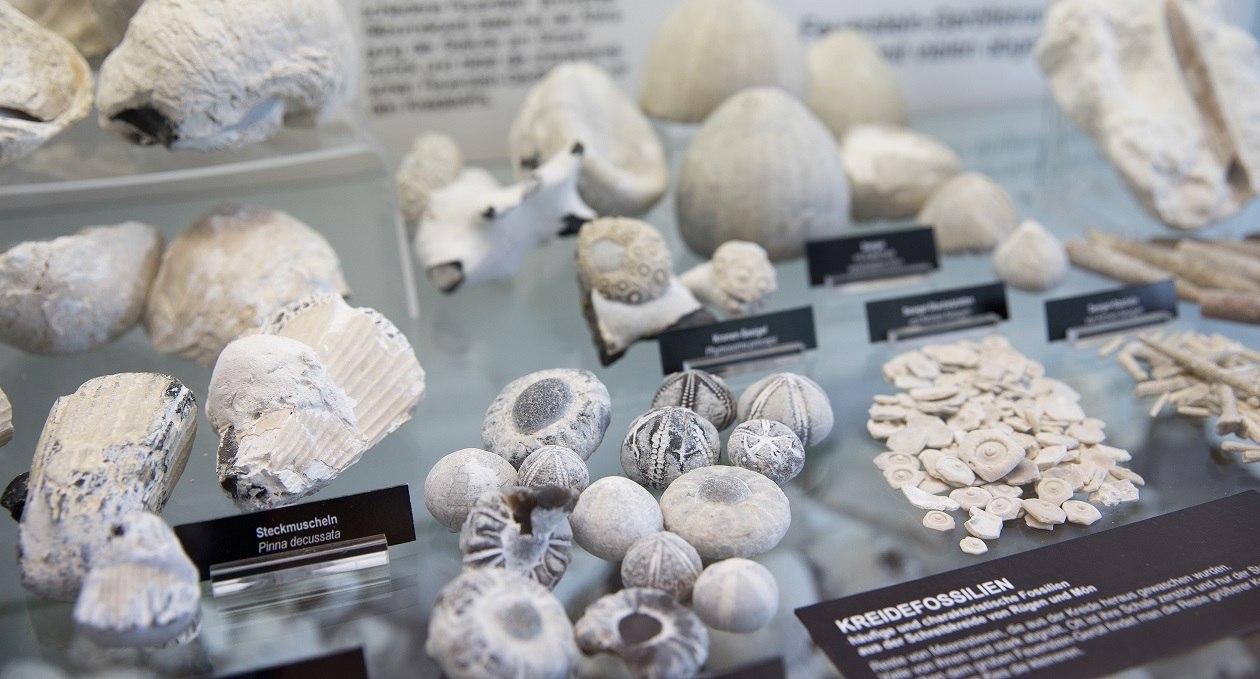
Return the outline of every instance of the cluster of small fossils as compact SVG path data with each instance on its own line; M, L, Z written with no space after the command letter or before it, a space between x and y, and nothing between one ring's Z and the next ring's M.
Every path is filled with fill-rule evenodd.
M926 511L923 526L945 532L955 530L955 519L949 512L964 511L969 515L963 526L969 534L960 541L961 550L977 555L988 551L985 541L1000 538L1005 522L1022 518L1028 527L1047 531L1067 522L1087 526L1102 518L1096 505L1111 506L1138 500L1142 477L1122 464L1132 458L1128 452L1105 444L1104 422L1087 416L1078 403L1080 396L1065 383L1045 376L1043 366L1015 351L1004 337L993 335L980 340L928 346L896 356L883 365L883 376L902 391L893 395L877 395L869 410L868 433L889 448L873 460L891 487L899 489L913 506Z
M749 558L772 549L785 535L792 519L788 500L779 486L799 474L805 463L805 447L825 439L834 424L830 404L823 390L806 377L791 373L772 374L751 385L737 400L723 379L698 370L668 375L654 397L651 409L632 422L620 448L624 475L590 481L586 460L600 445L612 416L608 390L591 372L575 369L550 369L528 374L507 385L490 405L483 420L483 449L462 449L440 459L425 479L425 505L439 522L458 533L464 571L442 589L433 608L426 650L452 678L494 675L568 677L579 653L614 653L638 677L694 676L708 656L708 628L747 633L766 625L778 609L778 586L768 569ZM595 600L573 625L560 602L551 592L569 565L574 542L597 558L619 563L623 589ZM726 447L731 466L720 465L719 431L738 422ZM658 502L650 490L663 491Z

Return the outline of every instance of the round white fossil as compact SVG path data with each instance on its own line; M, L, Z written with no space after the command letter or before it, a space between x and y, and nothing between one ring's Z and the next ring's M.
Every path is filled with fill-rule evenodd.
M919 487L924 481L926 477L925 472L920 469L913 467L898 465L894 465L888 467L883 470L883 476L892 488L899 489L907 485ZM948 484L942 484L943 486L948 487Z
M762 246L773 261L801 256L806 241L839 236L850 223L850 193L841 152L832 135L801 102L779 89L761 87L742 91L728 99L707 119L685 151L678 174L676 208L679 231L688 247L701 256L711 256L721 244L731 240L751 241Z
M465 568L503 568L522 574L552 590L563 575L571 559L572 533L568 517L576 502L579 493L571 489L555 486L546 486L539 488L516 487L485 492L472 507L461 529L459 542Z
M768 419L788 425L806 447L818 444L830 434L834 423L834 417L829 399L826 393L816 382L802 375L784 372L769 375L749 386L740 396L738 406L741 420Z
M847 130L854 125L869 123L905 124L906 120L905 104L893 70L876 45L856 29L840 29L829 32L808 49L809 82L805 101L837 139L842 138Z
M938 249L942 253L992 250L1015 229L1019 217L1012 200L1007 192L989 177L978 172L963 172L941 182L930 194L920 210L916 219L918 223L932 227Z
M804 93L807 76L805 54L795 27L773 6L764 0L685 0L667 16L649 46L641 75L640 105L648 116L683 123L703 122L724 100L740 91L759 86L774 86L797 98Z
M1101 519L1101 512L1093 505L1087 502L1076 500L1065 500L1062 505L1067 521L1082 526L1089 526Z
M713 559L754 556L772 549L785 535L791 523L791 512L787 498L777 484L761 474L737 467L715 465L698 468L680 476L662 493L660 505L666 529L676 533L694 547L702 557Z
M717 463L720 453L720 439L717 431L711 423L690 409L673 406L652 409L632 421L622 442L620 456L622 467L628 477L649 488L663 490L681 475L694 469Z
M766 251L758 244L746 241L730 240L718 246L710 261L702 263L680 275L681 282L703 303L718 307L728 318L740 318L758 313L765 307L768 298L777 288L777 275Z
M1032 220L1026 220L1001 242L993 252L992 261L995 272L1005 282L1019 289L1037 292L1044 291L1057 286L1066 275L1068 268L1068 257L1064 245L1039 223Z
M664 149L651 124L632 100L623 93L607 72L591 62L565 62L555 67L529 91L509 131L510 160L518 172L531 170L545 159L580 142L584 148L578 190L584 202L602 216L635 216L645 212L661 198L667 188L669 177Z
M443 133L429 132L416 136L409 151L400 163L395 175L395 180L400 209L406 222L414 225L419 223L428 207L430 195L435 191L455 181L463 170L464 162L462 152L453 138Z
M687 370L666 376L653 398L651 407L678 406L690 409L706 419L718 430L723 430L733 423L737 415L736 403L731 389L721 377L701 370Z
M584 459L572 450L564 446L546 445L535 450L524 459L519 467L517 481L518 485L526 487L557 486L569 488L579 493L589 486L589 469Z
M1036 485L1036 489L1037 497L1052 504L1061 506L1063 503L1071 498L1074 492L1073 484L1061 478L1043 478Z
M611 400L608 390L592 372L575 369L551 369L534 372L516 379L503 388L488 408L483 419L481 434L484 446L505 459L518 468L529 454L546 445L565 446L587 460L599 446L611 420Z
M850 127L841 141L844 165L852 190L852 216L857 221L908 218L919 212L932 192L943 182L961 171L961 161L952 149L928 135L903 127L879 124L864 124Z
M922 524L926 527L935 530L943 532L952 531L956 526L954 517L944 511L936 510L932 510L927 512L922 520Z
M587 654L606 652L618 656L627 666L633 676L642 679L660 679L695 676L707 659L709 648L709 632L699 617L665 592L653 589L632 587L601 597L589 606L574 626L574 634L580 649Z
M952 489L948 496L958 503L962 509L968 511L974 507L985 508L992 501L993 496L989 491L978 487L971 486Z
M139 321L161 256L163 239L156 228L136 221L116 225L86 227L75 234L46 241L23 242L0 253L0 340L30 353L65 354L86 351L105 345L123 334Z
M714 563L705 569L697 580L693 589L693 609L708 626L718 630L740 633L748 633L761 628L773 618L779 607L779 590L773 575L759 563L744 558L731 558Z
M309 126L323 120L354 93L358 54L351 24L338 0L277 0L261 3L250 0L225 0L207 3L196 0L147 0L132 19L123 40L101 65L97 93L98 122L107 130L139 145L161 144L173 149L209 150L241 147L270 138L285 124Z
M8 3L0 5L0 116L0 166L29 154L67 127L86 116L92 105L93 85L91 68L70 42L41 26Z
M733 465L760 473L781 485L796 477L804 467L806 456L805 449L798 436L786 424L768 419L753 419L741 423L733 431L728 440L727 455ZM910 478L902 478L901 483L912 482L916 485L923 475L915 468L910 470Z
M654 497L640 485L625 477L611 476L596 480L581 494L570 518L574 539L584 549L596 557L613 562L622 560L632 545L641 538L662 530L663 522L661 509Z
M517 472L505 459L488 451L472 448L465 448L446 455L437 461L427 474L424 484L425 506L438 522L453 532L460 530L471 509L480 497L487 492L516 485Z
M997 481L1011 472L1024 460L1024 450L1003 431L993 428L972 430L965 435L960 442L958 456L974 470L977 476L989 482Z
M226 344L247 331L259 327L287 304L317 293L348 294L336 254L321 234L286 213L250 205L222 205L210 211L172 241L164 254L150 292L144 320L147 333L157 350L181 355L209 367Z
M693 586L703 569L701 559L694 547L673 532L661 531L643 537L636 541L626 553L620 569L622 582L625 587L646 587L667 592L676 599L684 602L690 599Z
M1039 498L1022 499L1022 507L1027 516L1040 523L1053 525L1065 523L1067 515L1059 505Z
M962 551L969 554L976 555L985 554L988 550L988 545L982 540L973 536L969 536L961 539L959 544Z
M1000 496L996 496L984 507L986 512L998 517L1004 521L1012 520L1018 517L1022 510L1022 502L1016 498Z

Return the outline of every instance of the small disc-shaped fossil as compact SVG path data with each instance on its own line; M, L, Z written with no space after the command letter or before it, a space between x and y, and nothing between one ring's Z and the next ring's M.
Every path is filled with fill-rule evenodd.
M999 429L979 429L967 433L963 438L959 447L958 456L974 470L976 475L988 482L994 482L1010 473L1024 458L1024 450L1006 434Z
M1037 497L1052 504L1061 506L1066 500L1071 499L1074 492L1073 484L1061 478L1043 478L1036 485L1036 489Z
M779 590L773 575L765 566L751 560L740 558L731 558L714 563L706 568L697 580L693 592L693 608L703 621L712 628L728 632L747 633L761 628L773 618L779 607Z
M642 537L662 530L663 522L662 511L655 498L644 487L625 477L612 476L598 479L582 492L570 517L574 540L584 549L599 558L609 561L621 561L632 545Z
M622 659L636 679L664 679L694 676L708 658L709 644L708 630L698 616L665 592L653 589L632 587L602 597L590 605L573 628L579 649L588 654L603 652L612 653Z
M834 423L834 417L829 399L826 393L816 382L802 375L784 372L772 374L757 381L741 394L739 404L740 420L769 419L788 425L806 447L818 444L830 434Z
M947 513L939 510L932 510L927 512L922 520L922 524L926 527L937 531L946 532L953 530L956 526L954 517Z
M761 474L737 467L715 465L696 469L680 476L662 494L660 504L665 526L693 545L702 557L713 559L754 556L772 549L785 535L791 523L791 511L787 498L777 484Z
M969 554L976 555L985 554L988 550L988 545L982 540L973 536L968 536L961 539L959 544L962 551Z
M691 409L710 422L719 431L727 428L735 421L737 414L735 399L729 386L719 376L700 370L688 370L680 372L672 373L665 378L653 398L651 407L677 406Z
M963 510L969 510L974 507L984 508L993 500L993 495L988 491L982 488L971 486L969 487L956 488L949 493L949 497L958 503Z
M1022 504L1019 499L1007 497L999 496L993 498L985 507L985 511L1005 521L1012 520L1018 517L1022 509Z
M1061 524L1066 521L1066 515L1059 505L1039 498L1030 498L1022 500L1022 506L1027 516L1038 522L1052 525Z
M670 284L673 272L671 255L668 246L658 230L643 222L624 218L603 218L586 223L579 233L576 251L576 264L579 278L587 288L597 291L606 299L633 305L649 302L662 296Z
M926 475L921 469L904 465L892 465L883 470L883 474L886 480L892 488L899 489L905 485L918 486L925 480Z
M1003 520L999 517L986 511L979 507L972 507L969 512L970 517L964 524L965 529L973 536L986 540L995 540L1002 534Z
M781 485L796 477L804 467L806 454L801 441L787 425L769 419L753 419L739 424L731 434L728 441L727 454L732 464L760 473ZM918 477L915 483L922 479L922 473L917 471L917 462L909 477ZM908 482L909 478L903 477L903 482Z
M667 592L676 599L684 602L690 599L693 586L703 567L696 549L675 533L662 531L644 536L635 542L626 553L620 569L622 581L625 587L646 587Z
M430 470L424 481L424 494L426 508L439 522L453 532L459 531L473 506L486 492L516 485L517 472L506 460L488 451L472 448L466 448L451 453L438 460Z
M552 369L534 372L514 380L502 389L487 410L482 423L482 440L486 447L518 467L531 452L545 445L560 445L570 449L587 460L601 442L611 419L611 400L607 389L592 372L575 369Z
M632 422L621 447L621 464L627 476L646 487L660 490L665 488L681 475L694 469L717 463L720 453L720 440L717 431L711 423L693 411L682 407L668 406L650 410Z
M1101 512L1093 505L1087 502L1076 500L1067 500L1062 504L1062 508L1065 512L1067 521L1071 523L1083 526L1089 526L1101 519Z
M530 487L538 487L550 485L570 488L580 494L590 483L588 466L583 458L568 448L561 446L547 445L534 451L522 462L518 471L517 483L521 486Z
M484 568L504 568L524 575L550 589L554 588L566 570L571 558L572 532L568 519L579 495L574 490L557 486L545 486L540 488L517 487L488 491L472 507L462 527L459 541L465 567Z

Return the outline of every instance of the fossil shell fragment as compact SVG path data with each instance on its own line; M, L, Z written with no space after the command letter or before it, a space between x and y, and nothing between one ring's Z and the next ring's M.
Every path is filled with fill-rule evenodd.
M1068 267L1068 258L1064 245L1039 223L1032 220L1025 220L994 250L992 260L994 269L1001 280L1019 289L1037 292L1048 290L1058 285L1065 277Z
M932 510L927 512L922 520L922 524L926 527L935 530L943 532L952 531L955 527L955 522L954 517L944 511L936 510Z
M12 418L12 405L4 391L0 389L0 448L8 443L12 438L14 429Z
M773 86L799 98L804 93L807 75L805 53L794 26L766 0L686 0L668 15L650 44L643 66L639 104L648 116L683 123L695 123L705 120L722 102L738 92L758 86Z
M682 474L694 469L716 463L720 455L720 442L718 432L710 422L689 409L674 405L650 410L633 421L621 445L621 463L627 477L649 488L663 490Z
M136 221L116 225L86 227L75 234L50 240L19 243L0 254L0 340L30 353L65 354L86 351L105 345L125 333L141 319L150 286L158 270L163 240L156 228Z
M964 524L965 529L974 536L986 540L994 540L1000 537L1003 525L1003 519L999 516L990 513L980 507L972 507L969 511L970 517Z
M419 222L413 246L415 254L430 280L441 292L450 293L460 287L513 278L526 257L537 247L559 234L568 233L596 215L579 197L576 188L584 149L580 143L550 157L520 182L503 187L487 172L479 168L465 168L456 180L429 193L427 204Z
M288 214L258 206L224 204L213 209L171 242L163 256L149 296L144 321L147 334L158 351L178 354L209 367L226 344L247 331L261 326L285 305L318 293L348 294L336 253L319 233Z
M487 492L515 486L517 481L517 472L505 459L488 451L472 448L465 448L442 457L430 470L425 479L424 486L425 506L437 521L453 532L460 530L475 503Z
M694 547L672 532L662 531L644 536L635 542L626 553L620 569L622 581L625 587L645 587L665 591L678 600L684 602L690 599L694 583L701 573L703 568L700 557Z
M1093 505L1087 502L1076 500L1067 500L1061 505L1066 515L1067 521L1077 525L1088 526L1101 519L1101 512Z
M651 407L678 406L690 409L710 422L719 431L728 428L736 419L737 411L733 393L725 381L719 376L700 370L687 370L666 376L653 398Z
M107 536L108 523L134 511L160 512L186 465L196 428L196 403L192 393L173 377L150 373L124 373L91 379L70 395L59 398L52 407L36 448L28 482L28 491L19 530L19 564L23 586L42 597L72 601Z
M568 519L579 494L571 489L553 486L539 488L518 487L486 492L472 507L462 527L459 541L465 567L482 568L491 567L504 568L522 574L552 590L563 575L571 558L572 533Z
M560 601L545 588L519 574L502 568L466 570L442 588L434 604L424 651L437 661L446 675L453 679L478 679L491 676L566 679L577 659L578 651L573 638L573 627Z
M455 181L464 167L463 153L453 138L443 133L429 132L416 136L409 151L400 163L395 175L395 180L400 209L406 222L413 226L418 225L428 208L430 195L435 191Z
M942 253L992 250L1016 228L1019 217L1013 202L1008 193L991 178L976 172L964 172L944 180L930 194L918 213L916 222L932 227L938 249Z
M740 318L758 313L765 307L768 298L777 288L777 275L766 251L758 244L746 241L730 240L718 246L710 261L699 264L681 275L680 280L703 303L718 307L728 318Z
M803 444L790 427L774 420L754 419L743 422L734 429L728 440L727 454L733 465L761 473L780 485L785 484L800 473L804 466L806 456Z
M665 592L647 588L629 588L600 598L590 605L573 627L578 646L584 653L610 652L621 658L636 679L666 679L694 676L703 665L708 656L709 638L708 630L697 616Z
M537 371L516 379L503 388L488 408L483 419L481 434L485 447L506 459L515 467L519 467L529 454L546 445L565 446L587 460L599 446L611 420L611 398L607 389L593 373L583 370L562 368Z
M581 547L596 557L609 561L621 561L634 543L645 536L662 531L663 526L662 511L655 498L640 485L625 477L611 476L596 480L581 494L570 518L574 539Z
M29 154L67 127L86 116L93 102L92 69L74 47L65 39L45 29L6 2L0 5L0 130L0 166Z
M973 536L969 536L961 539L959 544L962 551L969 554L976 555L985 554L988 550L988 545L982 540Z
M809 81L805 101L838 140L842 138L847 130L856 124L881 123L900 125L906 122L905 104L892 68L874 43L856 29L838 29L830 32L808 48Z
M73 611L76 627L97 643L106 646L159 646L180 638L197 623L200 615L200 580L198 572L170 527L158 515L138 510L117 519L100 528L107 533L104 543L94 555Z
M783 372L766 376L748 387L740 396L738 407L741 420L768 419L788 425L806 447L818 444L830 434L834 423L834 417L829 399L825 391L811 379L799 374Z
M693 592L693 608L702 620L713 629L746 634L761 628L773 618L779 606L779 593L777 584L771 572L759 563L744 558L730 558L713 564L706 568L697 580Z
M855 221L908 218L918 213L932 193L945 181L961 171L961 161L951 148L927 135L904 127L879 124L864 124L851 127L841 141L844 165L852 191L852 214Z
M284 124L310 126L327 117L353 95L357 56L351 24L337 0L254 2L250 0L228 0L210 3L193 0L160 0L144 3L132 19L124 39L100 66L97 97L100 125L108 131L139 145L161 144L173 149L213 150L243 147L272 137Z
M787 498L777 484L760 474L738 467L714 465L695 469L679 477L662 493L660 505L666 529L676 533L694 547L702 557L713 559L754 556L772 549L785 535L791 523L791 512Z
M535 488L549 485L569 488L580 494L590 483L588 466L583 458L570 449L563 446L547 445L536 449L525 458L519 467L517 482L520 486Z
M529 91L510 129L509 142L512 165L519 172L531 170L544 159L580 143L584 148L578 190L584 202L601 216L634 216L644 213L661 198L667 188L669 177L664 148L648 120L632 100L623 93L607 72L591 62L566 62L555 67Z

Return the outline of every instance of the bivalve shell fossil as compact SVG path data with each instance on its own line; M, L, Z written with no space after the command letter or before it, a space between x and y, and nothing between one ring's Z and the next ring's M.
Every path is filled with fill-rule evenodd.
M737 414L736 403L731 389L723 379L716 375L700 370L687 370L667 375L653 398L651 407L679 406L690 409L710 422L718 430L726 429L735 421Z
M622 467L629 478L649 488L663 490L681 475L699 467L715 464L720 456L720 439L717 431L710 422L689 409L675 406L652 409L632 422L622 443L620 456Z
M1066 275L1068 268L1068 258L1064 245L1039 223L1032 220L1027 220L1022 223L997 246L993 253L992 261L994 269L1000 279L1018 289L1037 292L1048 290L1058 285Z
M625 587L646 587L667 592L676 599L684 602L690 599L693 587L703 568L700 557L696 550L682 538L672 532L662 531L644 536L635 542L626 553L620 569L622 581Z
M728 632L747 633L761 628L773 618L779 607L779 590L773 575L767 568L756 562L741 558L732 558L717 562L707 567L696 581L693 591L693 607L701 619L712 628Z
M740 420L768 419L780 422L790 427L806 447L816 445L826 438L832 430L834 419L830 401L825 391L815 382L809 378L799 374L783 372L769 375L749 386L740 396L738 405Z
M803 444L789 426L773 420L755 419L743 422L734 429L728 440L727 455L733 465L761 473L782 486L796 476L803 470L806 456ZM919 476L912 482L916 484L923 478L917 467L911 470L911 477Z
M503 568L522 574L552 590L563 575L571 559L572 533L568 519L579 494L572 489L555 486L546 486L539 488L517 487L486 492L472 507L462 527L459 541L465 568Z
M714 466L697 468L677 478L662 494L660 505L666 529L676 533L694 547L702 557L713 559L754 556L772 549L785 535L791 523L791 512L787 498L777 484L760 474L738 467Z
M851 127L841 141L844 165L852 190L852 214L855 221L908 218L919 212L932 192L943 182L961 171L961 162L952 149L929 136L903 127L879 124L865 124Z
M636 679L666 679L694 676L707 660L709 645L708 631L697 616L665 592L647 588L629 588L600 598L590 605L573 627L579 649L588 654L604 652L612 653L621 658Z
M588 466L583 458L569 448L563 446L547 445L536 449L526 457L519 467L517 482L520 486L536 488L549 485L569 488L580 493L588 487L590 482Z
M809 47L808 55L809 81L805 101L838 140L847 130L857 124L873 123L902 124L906 122L905 104L892 67L884 58L878 46L856 29L832 30Z
M609 561L621 561L632 545L642 537L661 531L663 526L662 511L655 498L642 486L625 477L611 476L596 480L581 494L570 518L575 541L584 549L596 557Z
M946 179L933 190L919 211L916 219L918 223L932 227L939 251L946 254L970 251L991 251L1015 229L1019 216L1009 195L1001 186L985 175L974 172L965 172Z
M518 378L504 387L489 406L483 419L481 438L486 447L518 467L530 453L546 445L565 446L587 460L599 446L611 420L611 400L608 390L594 374L585 370L563 368L537 371Z
M755 243L737 240L730 240L718 246L710 261L702 263L680 275L681 282L703 303L719 308L727 318L741 318L759 313L765 306L769 297L777 288L777 274L765 249Z
M517 471L503 458L488 451L472 448L465 448L446 455L437 461L426 476L424 484L425 506L437 521L453 532L459 531L475 503L487 492L517 485Z

